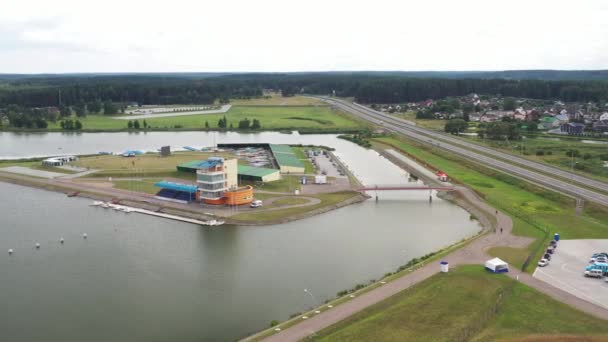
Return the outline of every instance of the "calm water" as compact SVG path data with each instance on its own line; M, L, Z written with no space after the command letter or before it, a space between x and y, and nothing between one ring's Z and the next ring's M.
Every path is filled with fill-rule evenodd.
M479 227L464 210L438 199L428 204L428 194L419 192L380 194L380 202L368 201L304 220L281 225L261 227L224 227L212 229L135 214L127 214L90 207L88 200L66 197L60 194L0 183L0 304L0 330L4 341L230 341L266 327L272 319L284 320L292 313L305 310L333 296L339 291L381 276L409 260L455 242L478 231ZM35 154L38 146L42 154L50 153L52 143L72 148L69 153L87 153L103 150L134 148L154 148L170 138L186 145L202 146L214 138L200 133L156 133L136 136L120 133L110 140L105 134L83 134L70 144L74 137L61 134L48 134L17 138L21 143L9 148L0 144L0 155L8 155L8 151L17 157ZM366 184L407 182L407 174L377 154L331 136L304 136L264 133L253 135L227 134L226 142L261 141L326 144L337 148L337 153ZM305 287L315 295L317 303L304 292ZM14 248L16 253L10 257L6 251ZM43 244L40 250L33 248L36 242ZM63 246L58 243L60 237L67 239ZM90 238L81 239L85 231ZM8 138L0 133L0 141Z

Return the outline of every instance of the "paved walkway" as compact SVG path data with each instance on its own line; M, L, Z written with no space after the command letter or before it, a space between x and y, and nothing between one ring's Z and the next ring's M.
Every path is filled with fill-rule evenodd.
M168 117L199 115L211 114L226 113L231 107L231 105L223 105L220 109L212 110L201 111L181 112L175 112L160 114L156 114L150 113L152 114L131 115L116 117L113 119L123 120L146 119L150 119Z
M65 173L51 172L50 171L38 170L26 167L18 166L12 166L8 167L0 168L0 171L16 174L29 176L49 179L61 177L66 175Z
M310 318L271 336L262 341L298 341L306 337L340 321L366 308L400 292L419 282L424 280L439 272L439 265L435 262L431 262L406 275L379 287L349 301ZM488 219L494 221L495 232L489 232L477 238L466 246L451 253L442 259L447 261L452 265L474 264L483 265L485 261L491 258L487 253L490 248L500 246L523 248L533 241L531 238L516 236L512 235L512 221L510 217L498 211L490 206L469 189L461 186L456 188L460 195L469 203L486 214L485 223L487 228L489 223ZM608 320L608 310L581 299L515 269L511 269L507 275L553 298L594 316Z

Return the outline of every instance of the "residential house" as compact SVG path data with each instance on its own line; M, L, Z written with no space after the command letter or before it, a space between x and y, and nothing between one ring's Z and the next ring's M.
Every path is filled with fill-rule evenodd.
M580 135L584 133L585 124L574 122L567 122L569 123L564 123L560 125L560 131L568 134L569 135Z

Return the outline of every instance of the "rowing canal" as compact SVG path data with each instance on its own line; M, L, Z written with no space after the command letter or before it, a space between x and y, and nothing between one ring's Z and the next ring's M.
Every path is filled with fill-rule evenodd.
M454 205L436 198L429 205L427 192L403 192L381 193L379 202L371 200L303 220L280 225L252 227L225 226L212 229L133 213L127 214L87 206L91 201L0 182L0 304L0 330L5 341L230 341L267 327L272 319L285 320L293 313L306 310L334 296L337 292L378 278L410 260L475 234L480 228L465 211ZM189 132L183 133L154 133L142 134L116 133L76 134L26 134L0 133L0 157L11 158L47 155L92 153L130 149L156 149L162 145L183 146L208 146L214 143L257 142L319 144L335 147L336 153L365 185L407 183L409 177L405 172L374 152L330 135L306 135L271 133L250 134ZM12 256L6 252L9 248L16 250Z

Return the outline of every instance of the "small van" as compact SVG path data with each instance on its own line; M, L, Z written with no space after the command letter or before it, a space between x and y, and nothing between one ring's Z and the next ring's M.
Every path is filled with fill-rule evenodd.
M260 200L254 200L250 205L251 208L257 208L262 206L263 204L264 203Z
M586 277L601 278L603 277L603 273L601 270L597 269L590 269L592 270L587 270L584 272L584 276Z

